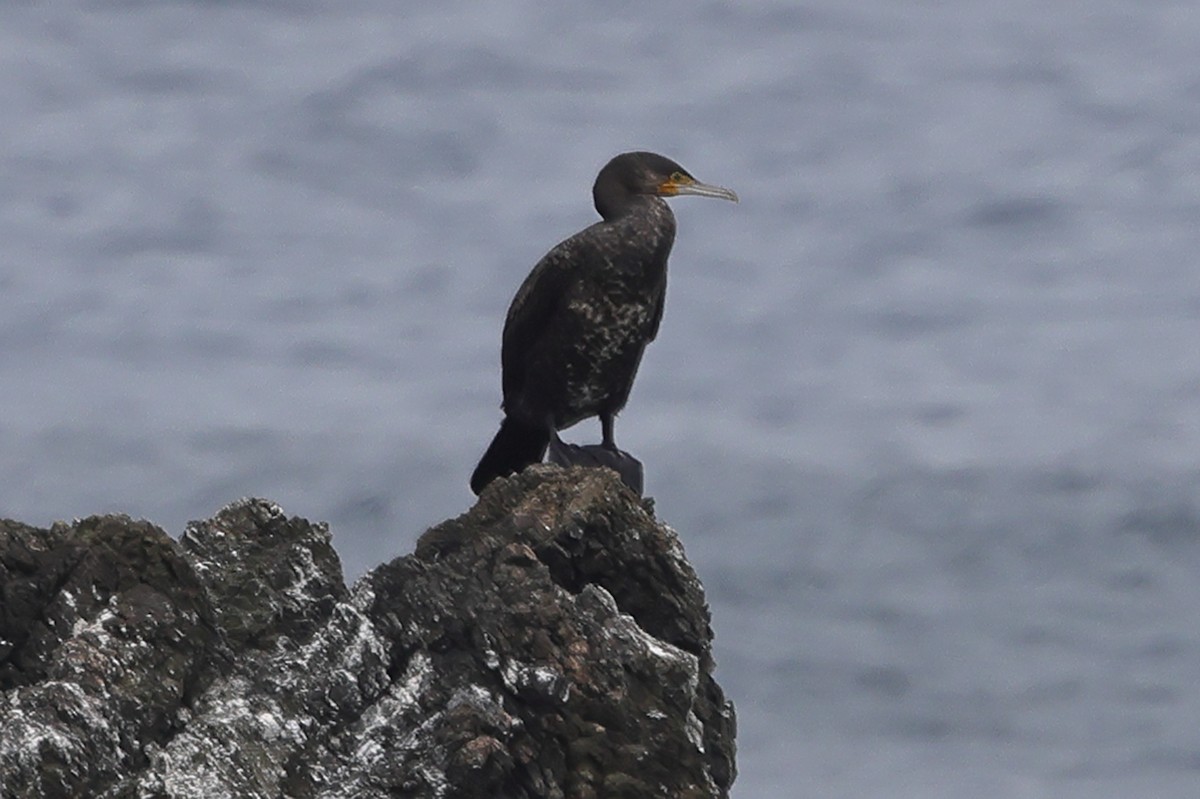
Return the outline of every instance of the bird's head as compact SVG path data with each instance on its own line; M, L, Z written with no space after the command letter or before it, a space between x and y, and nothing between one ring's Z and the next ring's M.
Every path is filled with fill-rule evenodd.
M703 196L738 201L737 194L730 189L700 182L678 163L664 156L649 152L627 152L612 158L599 173L593 191L596 208L603 218L610 219L620 214L632 198L639 196L671 197L685 195Z

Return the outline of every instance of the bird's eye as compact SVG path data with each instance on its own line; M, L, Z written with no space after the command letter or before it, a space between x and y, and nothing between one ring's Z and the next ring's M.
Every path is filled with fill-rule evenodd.
M689 178L681 172L675 171L677 172L672 173L670 177L671 182L676 183L685 183L690 182Z

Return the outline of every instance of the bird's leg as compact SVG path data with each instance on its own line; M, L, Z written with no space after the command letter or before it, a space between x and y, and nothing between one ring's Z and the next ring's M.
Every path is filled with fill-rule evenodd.
M602 446L609 450L618 451L615 441L613 432L614 416L610 413L601 413L600 417L602 428Z

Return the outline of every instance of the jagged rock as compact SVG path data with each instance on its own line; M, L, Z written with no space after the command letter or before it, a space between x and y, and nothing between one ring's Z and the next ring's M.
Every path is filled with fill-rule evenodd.
M490 485L470 512L427 531L412 554L378 567L347 591L326 527L289 517L266 500L240 500L205 522L191 524L178 544L152 525L119 516L95 517L45 530L0 520L0 794L4 797L695 797L726 796L734 777L734 715L712 675L711 632L702 588L672 530L655 521L649 507L607 470L542 466Z

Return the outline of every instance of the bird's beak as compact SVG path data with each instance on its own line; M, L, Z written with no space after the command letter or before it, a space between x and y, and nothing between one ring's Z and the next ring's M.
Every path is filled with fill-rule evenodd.
M663 196L671 196L692 195L723 199L738 202L738 196L733 190L723 187L703 183L692 179L685 178L668 180L659 186L659 194Z

